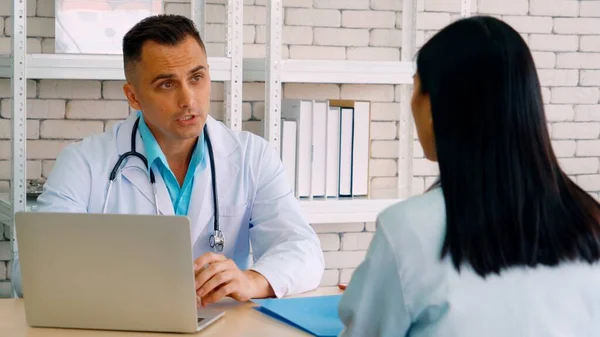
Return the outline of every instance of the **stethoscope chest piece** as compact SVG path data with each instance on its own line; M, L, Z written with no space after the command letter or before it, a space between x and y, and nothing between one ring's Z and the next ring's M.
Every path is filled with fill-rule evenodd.
M209 241L210 247L216 251L218 252L222 252L224 248L224 238L223 233L219 230L215 230L210 236Z

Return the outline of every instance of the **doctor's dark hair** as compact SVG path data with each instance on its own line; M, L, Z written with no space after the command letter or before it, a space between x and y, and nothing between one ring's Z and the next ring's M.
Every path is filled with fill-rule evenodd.
M206 49L198 31L191 19L180 15L162 14L148 17L143 19L131 28L124 36L122 46L124 67L126 76L131 73L132 67L135 63L141 61L142 49L143 45L148 41L153 41L159 44L165 45L174 46L182 42L188 37L194 38L199 44L206 54Z
M554 266L562 262L578 260L591 263L600 259L600 204L571 180L561 169L553 150L547 127L540 84L533 58L527 45L517 31L498 19L481 16L458 20L443 29L423 46L417 56L417 70L421 85L421 93L430 95L435 143L440 172L439 186L444 194L447 218L446 235L440 257L449 256L458 271L463 263L470 265L481 277L514 266Z

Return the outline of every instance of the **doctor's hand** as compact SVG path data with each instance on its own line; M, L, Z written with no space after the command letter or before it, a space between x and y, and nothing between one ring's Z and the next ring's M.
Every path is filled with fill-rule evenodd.
M205 306L209 304L214 303L226 296L242 302L247 301L253 298L262 298L275 296L270 285L264 276L252 270L242 271L238 268L234 261L222 255L209 252L204 254L194 261L194 265L196 285L196 296L198 306Z

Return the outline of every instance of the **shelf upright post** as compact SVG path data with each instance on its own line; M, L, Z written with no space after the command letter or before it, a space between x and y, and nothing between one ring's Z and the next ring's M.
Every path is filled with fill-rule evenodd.
M240 131L242 128L242 106L243 64L243 7L242 0L228 0L227 9L226 55L231 61L230 80L225 82L225 123L231 130Z
M192 12L191 16L202 39L204 40L206 39L205 35L206 27L206 0L192 0L191 7Z
M265 68L266 72L265 85L265 108L264 133L267 140L273 147L279 155L280 153L280 130L282 87L280 79L282 38L282 0L269 0L267 3L267 37Z
M413 150L413 120L410 106L412 86L408 84L401 84L401 99L398 133L399 142L398 165L398 197L403 199L409 197L412 192ZM401 62L412 62L416 47L415 47L417 4L417 0L404 0L402 12L402 35Z
M13 217L11 224L11 243L12 261L15 258L18 250L16 240L16 234L14 222L14 213L26 210L26 108L27 90L26 57L27 55L26 44L27 37L26 32L26 21L27 17L26 8L26 0L13 0L13 8L12 17L13 21L12 34L12 71L11 75L12 107L12 149L11 157L12 161L11 178L11 204ZM13 297L17 296L13 290Z
M468 17L470 16L471 4L471 0L462 0L461 3L461 17L463 18Z

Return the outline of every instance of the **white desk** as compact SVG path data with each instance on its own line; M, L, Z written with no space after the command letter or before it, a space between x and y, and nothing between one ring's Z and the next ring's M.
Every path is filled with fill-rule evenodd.
M252 309L255 305L251 303L240 303L227 299L215 305L226 310L225 316L208 328L190 336L213 337L295 337L311 336L306 333ZM5 337L158 337L189 336L185 334L175 334L155 333L87 330L39 328L32 328L28 326L25 319L24 304L23 299L0 299L0 336ZM299 296L310 296L340 294L340 290L332 288L322 288Z

